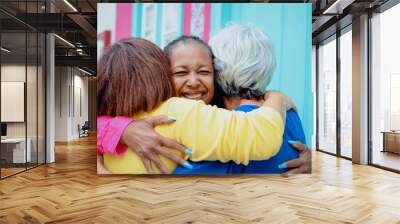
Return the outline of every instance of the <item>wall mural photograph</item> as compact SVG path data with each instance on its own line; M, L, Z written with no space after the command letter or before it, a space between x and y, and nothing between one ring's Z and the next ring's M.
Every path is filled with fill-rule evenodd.
M108 3L98 5L98 61L97 100L98 104L97 161L98 174L245 174L310 173L311 161L310 147L313 130L313 98L311 79L311 4L201 3Z

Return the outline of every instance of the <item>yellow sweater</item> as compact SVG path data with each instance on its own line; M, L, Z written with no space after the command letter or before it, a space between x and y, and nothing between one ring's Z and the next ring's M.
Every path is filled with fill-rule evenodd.
M145 117L164 114L178 118L174 123L167 125L161 125L154 128L158 133L166 137L174 140L192 150L193 154L189 159L193 161L218 160L224 162L233 161L247 165L250 160L265 160L275 155L281 146L284 126L282 118L278 112L271 108L266 107L262 107L247 113L236 111L230 111L206 105L201 101L197 101L173 97L163 103L153 111L146 113L142 113L134 117L134 119L140 119ZM124 174L146 174L147 172L140 158L129 148L122 156L118 155L104 154L104 166L113 173ZM177 164L162 156L161 160L167 169L172 173ZM170 151L179 155L183 158L188 159L188 156L175 150Z

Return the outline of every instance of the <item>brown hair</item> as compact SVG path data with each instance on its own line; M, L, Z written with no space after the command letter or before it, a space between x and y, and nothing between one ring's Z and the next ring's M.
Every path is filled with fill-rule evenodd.
M170 79L171 73L169 61L166 55L161 49L151 42L140 38L126 38L114 44L103 54L98 63L98 74L97 91L98 115L123 116L132 116L140 112L146 111L150 111L155 108L162 102L173 96L174 92L173 86Z

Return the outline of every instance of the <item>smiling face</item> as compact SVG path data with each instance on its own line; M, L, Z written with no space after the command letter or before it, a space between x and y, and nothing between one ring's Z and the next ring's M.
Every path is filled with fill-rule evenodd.
M170 54L170 59L172 70L172 79L174 84L176 95L179 97L198 100L202 100L207 104L211 103L214 93L214 72L211 54L207 48L198 43L192 41L187 43L178 43L172 50Z

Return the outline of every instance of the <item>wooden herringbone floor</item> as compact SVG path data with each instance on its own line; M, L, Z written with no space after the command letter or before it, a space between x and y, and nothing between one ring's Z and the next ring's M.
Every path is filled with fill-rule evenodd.
M299 175L288 178L277 176L192 176L188 177L160 176L100 176L96 175L95 139L91 137L80 141L57 145L56 163L40 167L0 181L0 223L184 223L355 223L400 223L400 175L367 166L352 165L349 161L340 159L318 152L313 153L313 175Z

